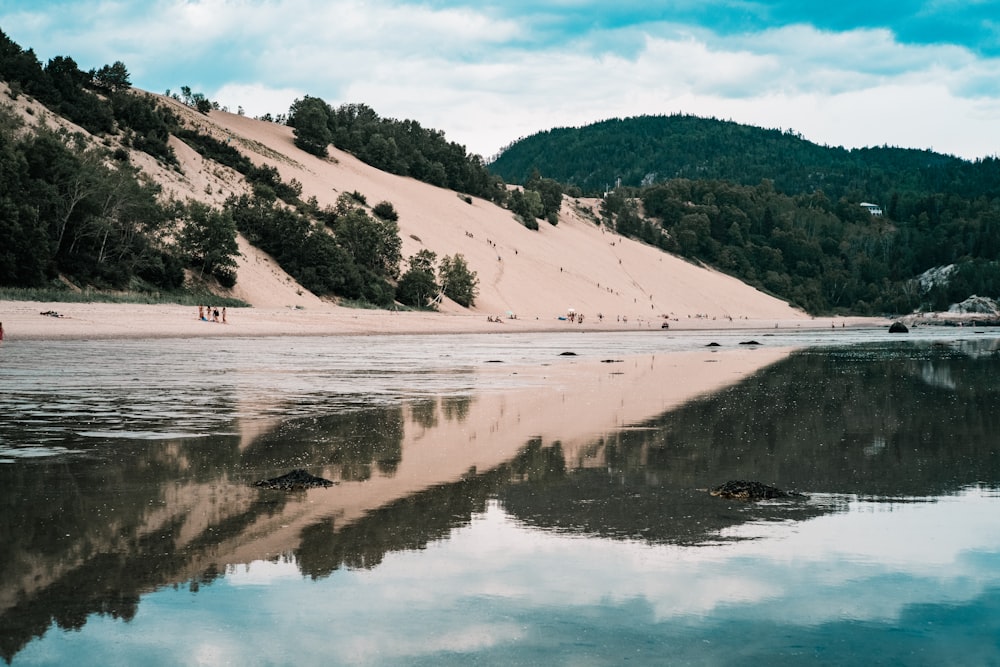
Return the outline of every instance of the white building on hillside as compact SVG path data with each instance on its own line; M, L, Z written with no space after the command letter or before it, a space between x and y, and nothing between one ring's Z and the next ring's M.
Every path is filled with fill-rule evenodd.
M860 205L861 207L866 209L873 216L878 217L882 217L883 213L882 209L879 205L865 202L861 202Z

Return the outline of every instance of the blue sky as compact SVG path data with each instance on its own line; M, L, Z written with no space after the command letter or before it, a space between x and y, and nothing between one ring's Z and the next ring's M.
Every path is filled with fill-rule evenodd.
M386 117L412 118L487 158L517 138L557 126L577 126L608 118L648 114L686 113L793 131L819 143L849 147L885 144L935 150L968 158L1000 155L1000 0L922 0L813 2L808 0L678 0L674 2L570 0L428 0L424 2L385 0L0 0L0 30L45 61L56 55L71 55L85 69L124 60L135 86L158 93L186 85L234 111L240 106L250 115L285 113L293 100L309 93L333 104L364 102Z

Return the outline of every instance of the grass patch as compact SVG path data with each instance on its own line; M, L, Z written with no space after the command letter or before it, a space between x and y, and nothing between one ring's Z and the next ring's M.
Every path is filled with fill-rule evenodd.
M249 307L251 305L239 299L218 296L207 291L175 292L105 291L88 289L80 291L50 287L30 288L0 287L0 300L72 303L105 303L196 306L207 304L230 307Z
M362 299L352 299L342 298L337 300L337 305L347 308L370 310L401 311L409 311L417 309L402 304L396 303L389 306L381 306Z

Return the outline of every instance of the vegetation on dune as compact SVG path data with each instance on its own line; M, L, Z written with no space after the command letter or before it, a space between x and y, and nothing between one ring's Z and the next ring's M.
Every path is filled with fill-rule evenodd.
M201 281L211 276L224 288L236 284L237 230L274 255L287 271L314 293L384 306L392 304L401 260L396 210L390 202L379 202L368 215L361 194L343 198L335 209L320 211L315 199L303 203L301 183L283 181L276 167L254 164L230 144L183 125L178 117L147 95L131 91L128 70L121 62L83 73L71 58L56 57L43 67L31 50L24 51L0 32L0 76L11 86L11 98L26 94L85 129L91 136L115 136L121 145L144 151L171 166L179 166L168 141L173 133L206 158L227 166L246 177L253 194L231 198L221 210L198 202L161 201L159 187L130 164L128 151L106 149L83 133L48 130L42 125L27 132L13 111L0 109L0 285L10 294L57 295L70 299L61 280L82 285L89 301L102 298L92 288L106 291L108 298L184 300L185 291L197 294L200 287L185 284L185 268ZM185 85L178 100L204 113L218 107Z
M383 171L414 178L430 184L498 202L504 201L506 194L502 181L491 174L480 156L468 154L462 145L447 140L442 132L422 127L417 121L382 118L372 108L362 104L345 104L335 109L320 98L306 96L294 101L287 116L287 124L293 128L296 145L308 152L325 158L329 144L353 154L365 162Z

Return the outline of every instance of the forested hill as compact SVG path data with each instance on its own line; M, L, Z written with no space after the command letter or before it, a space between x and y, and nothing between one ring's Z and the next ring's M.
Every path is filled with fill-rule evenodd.
M1000 163L995 158L972 162L926 150L887 147L852 149L824 146L809 141L794 132L760 128L727 121L683 115L611 119L578 128L557 128L524 138L507 147L488 167L508 183L524 183L536 169L543 176L580 189L586 194L601 194L617 184L634 187L677 178L723 180L745 185L755 185L767 178L778 192L794 195L822 190L833 201L843 196L855 199L888 200L893 191L923 191L948 192L967 197L985 196L994 197L1000 192Z
M994 157L970 161L925 150L890 147L850 149L817 145L792 132L758 128L721 120L675 115L613 119L578 128L558 128L521 139L502 152L488 167L508 183L524 183L528 189L555 182L568 194L602 196L603 224L622 234L711 265L815 313L844 310L861 313L905 313L918 308L944 309L973 295L1000 298L1000 160ZM947 280L919 280L920 275L932 270Z

